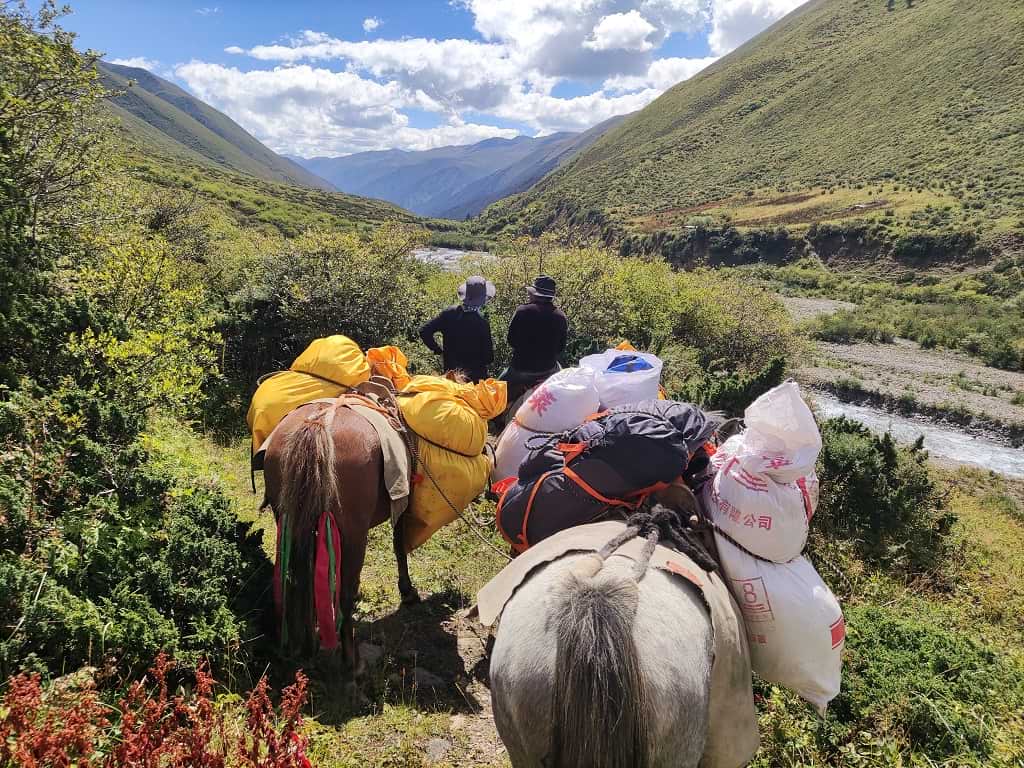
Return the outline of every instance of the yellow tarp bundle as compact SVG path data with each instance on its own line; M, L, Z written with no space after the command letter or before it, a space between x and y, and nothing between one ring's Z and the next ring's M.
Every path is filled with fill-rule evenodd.
M246 420L253 435L253 451L255 452L280 421L291 411L304 404L320 398L332 398L368 379L370 375L370 366L356 343L341 334L316 340L294 361L290 370L275 374L262 383L253 396Z
M417 477L405 522L405 544L409 551L424 543L433 533L456 518L486 487L492 464L490 457L482 454L487 437L487 421L504 411L507 403L506 383L489 379L476 384L460 384L442 377L415 376L402 392L417 394L398 398L404 417L412 430L425 439L417 441L420 459L415 471Z
M347 387L354 387L370 378L370 366L363 352L355 342L342 334L314 340L290 367L290 371L310 374Z
M481 493L486 490L489 476L493 467L489 455L481 454L471 458L456 454L420 440L418 448L421 462L416 467L416 483L413 488L408 511L404 517L406 551L411 551L425 542L438 530L452 521ZM423 464L429 469L430 473L457 511L453 511L432 481L426 475Z
M432 442L457 453L469 456L478 455L483 449L487 434L487 421L505 410L507 398L506 383L490 379L474 384L461 384L438 376L414 376L402 391L403 395L416 394L412 396L400 396L399 403L406 421L414 432Z

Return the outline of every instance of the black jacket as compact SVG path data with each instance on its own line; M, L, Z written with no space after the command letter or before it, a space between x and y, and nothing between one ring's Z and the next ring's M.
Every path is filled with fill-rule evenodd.
M429 349L442 356L445 371L460 370L475 382L487 377L487 367L493 360L493 342L488 320L480 312L464 309L460 304L447 308L420 329L420 337ZM437 343L435 336L439 331L442 335L442 346Z
M534 302L518 306L509 327L507 340L514 351L510 366L520 371L538 372L551 370L557 364L559 355L565 350L567 338L568 324L566 316L551 302Z

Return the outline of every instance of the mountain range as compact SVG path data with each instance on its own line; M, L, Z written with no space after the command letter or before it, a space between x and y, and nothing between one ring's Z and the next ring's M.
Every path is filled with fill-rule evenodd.
M422 151L389 150L358 153L341 157L295 158L309 171L327 180L340 190L348 193L387 200L423 216L460 219L475 215L488 205L506 196L525 191L544 176L596 141L604 133L626 118L619 115L581 133L560 132L537 138L521 136L512 139L492 138L467 146L451 146Z
M559 221L601 222L602 227L637 233L679 230L717 213L738 226L769 227L870 215L912 225L916 216L933 229L949 228L951 218L977 231L1003 231L1024 226L1024 3L947 0L811 0L756 37L619 124L523 194L495 204L484 215L486 232L507 225L517 231L542 231Z
M225 115L166 80L144 69L99 61L97 67L103 84L115 93L110 102L110 109L121 121L123 128L137 139L158 150L207 165L213 165L247 173L263 179L328 190L333 189L332 185L289 159L273 152Z

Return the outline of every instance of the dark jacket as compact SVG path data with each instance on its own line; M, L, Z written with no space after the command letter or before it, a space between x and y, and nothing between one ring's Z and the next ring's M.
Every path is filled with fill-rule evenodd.
M442 356L445 371L460 370L475 382L487 377L487 367L493 360L493 342L489 322L480 312L464 309L460 304L447 308L420 329L420 337L430 350ZM442 335L442 346L437 343L435 336L439 331Z
M509 326L508 341L513 350L513 354L510 366L520 371L540 372L549 370L555 367L558 361L558 357L566 347L568 324L566 316L551 302L532 302L518 307Z

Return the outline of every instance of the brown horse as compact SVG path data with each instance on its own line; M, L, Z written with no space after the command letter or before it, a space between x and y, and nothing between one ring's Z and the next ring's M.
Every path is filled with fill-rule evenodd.
M314 599L314 566L318 523L325 512L332 517L340 537L340 579L337 603L332 610L340 617L340 643L344 664L353 672L361 671L352 618L370 529L390 519L390 498L384 485L383 458L379 438L370 423L350 409L323 403L310 403L291 412L281 422L265 458L266 503L273 508L276 520L284 520L292 541L286 569L280 576L289 586L280 626L290 650L306 656L317 649L317 610ZM420 600L410 578L401 524L394 527L393 542L399 575L398 583L403 605Z

